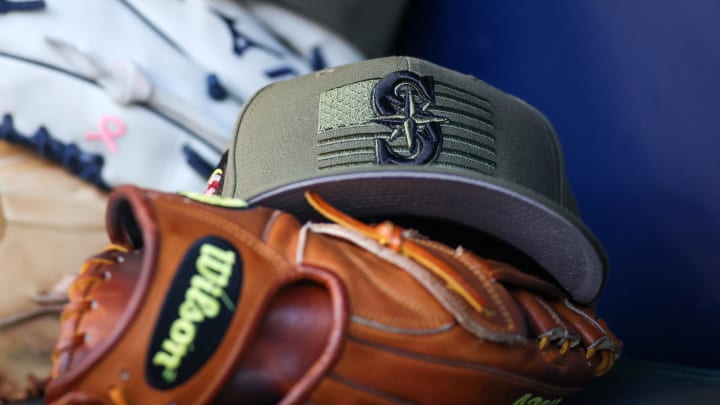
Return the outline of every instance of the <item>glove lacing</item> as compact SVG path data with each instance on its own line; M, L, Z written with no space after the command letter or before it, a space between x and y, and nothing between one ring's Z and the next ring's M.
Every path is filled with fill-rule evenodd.
M409 258L418 262L440 277L447 283L447 287L462 296L473 308L489 317L495 316L493 311L485 307L482 298L473 293L471 288L465 287L465 282L454 274L444 263L425 253L423 249L405 237L404 230L387 221L375 226L368 225L357 220L330 205L315 193L311 191L305 191L305 198L312 207L327 219L345 227L352 229ZM585 359L589 361L596 356L600 356L600 363L594 368L594 375L599 376L611 370L618 355L617 348L607 336L607 332L600 324L565 300L569 309L585 318L592 324L606 335L586 347ZM538 336L538 346L541 352L548 348L551 342L559 342L560 347L559 351L560 355L565 355L569 349L580 344L581 339L564 329L555 329Z
M97 305L95 301L88 298L88 294L93 284L102 282L111 278L111 273L106 270L107 266L113 265L124 260L121 256L117 256L116 260L102 257L93 257L87 260L80 269L77 277L69 289L67 294L69 301L62 313L60 320L64 324L70 317L77 317L74 325L79 325L80 318L88 311L92 310ZM86 342L87 338L86 332L77 329L69 336L62 336L54 349L52 357L53 363L57 364L58 357L63 353L72 353ZM128 405L120 388L111 386L108 390L108 396L115 405ZM100 254L109 252L126 253L130 252L126 247L116 244L110 244L102 250ZM53 377L69 368L72 360L71 359L62 365L63 369L53 369Z

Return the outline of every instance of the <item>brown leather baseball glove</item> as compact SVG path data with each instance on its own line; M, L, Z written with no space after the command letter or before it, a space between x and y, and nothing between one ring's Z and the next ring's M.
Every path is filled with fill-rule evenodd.
M45 394L47 403L150 404L256 403L379 404L412 403L443 404L518 404L557 403L612 367L622 345L590 309L573 304L559 288L502 263L486 260L462 248L453 249L388 223L367 226L331 208L311 192L307 196L313 206L336 224L300 223L289 214L263 207L242 208L239 200L166 194L126 186L115 190L110 198L107 223L111 246L84 264L62 316L62 333L55 350L53 377Z

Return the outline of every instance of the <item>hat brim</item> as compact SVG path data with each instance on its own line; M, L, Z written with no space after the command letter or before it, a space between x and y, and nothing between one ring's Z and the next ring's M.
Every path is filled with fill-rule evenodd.
M545 197L520 186L505 183L499 179L485 180L445 173L407 171L403 170L383 170L329 175L296 182L266 191L249 199L250 203L263 205L291 212L304 220L315 217L315 213L302 197L305 190L313 190L334 206L353 216L360 217L406 215L444 219L473 227L508 243L532 258L559 282L578 303L586 304L594 301L602 290L607 270L607 259L600 244L588 228L578 219L564 208Z

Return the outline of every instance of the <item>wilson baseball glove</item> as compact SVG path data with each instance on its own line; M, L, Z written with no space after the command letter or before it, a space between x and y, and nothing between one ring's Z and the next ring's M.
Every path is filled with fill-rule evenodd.
M306 222L303 226L292 215L263 207L245 208L242 201L213 196L173 195L124 186L115 190L109 200L107 223L111 246L87 261L70 290L70 302L62 313L62 332L55 350L53 377L44 398L50 404L241 403L393 404L398 403L457 404L514 404L557 403L611 368L622 346L591 309L574 304L557 287L502 263L486 260L462 248L453 249L386 222L376 226L365 225L328 206L318 196L307 192L308 201L335 224Z

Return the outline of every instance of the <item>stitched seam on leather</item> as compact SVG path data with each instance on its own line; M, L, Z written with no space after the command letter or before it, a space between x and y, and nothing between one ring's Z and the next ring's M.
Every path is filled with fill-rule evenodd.
M188 210L186 207L175 204L183 204L181 198L165 195L164 197L170 204L166 207L187 217L191 217L195 219L203 220L230 233L230 234L246 244L278 267L272 267L271 270L278 273L284 267L289 267L289 263L270 247L262 242L239 225L230 222L216 214L210 214L205 211L193 210Z
M479 363L471 363L455 360L437 357L419 353L412 352L389 346L382 345L353 335L350 332L347 339L358 344L368 346L374 349L385 352L427 363L437 364L450 367L473 370L503 377L520 383L529 385L552 391L571 392L576 391L571 387L565 387L545 383L505 370L491 366Z
M310 231L323 235L330 235L349 241L366 249L366 251L374 255L398 268L406 274L410 273L395 262L388 259L388 256L398 255L374 241L368 239L376 249L372 249L360 244L353 238L359 235L354 231L343 227L333 226L332 230L342 230L343 235L336 233L325 233L328 227L321 224L311 224ZM370 282L373 286L383 293L390 299L405 308L416 313L419 317L420 322L424 321L428 323L446 323L446 319L435 316L431 317L427 315L427 309L421 305L417 305L409 300L399 299L392 289L372 276L371 272L362 266L356 266ZM389 317L379 314L368 314L359 311L364 317L371 318L390 323L394 322L403 321L418 322L418 318L393 317ZM418 284L425 289L423 285L419 283Z
M395 302L401 306L415 313L415 317L410 317L388 316L381 313L366 311L357 311L357 315L387 323L414 323L418 322L424 325L430 325L439 323L442 324L447 321L443 318L435 316L431 317L426 315L428 311L423 306L406 299L401 299L395 291L384 282L376 279L369 270L365 269L364 266L356 266L369 281L372 285L385 295L389 299ZM382 259L382 254L377 255Z
M82 333L81 323L87 311L78 311L76 314L72 330L72 336L76 336L78 333ZM90 295L95 286L103 280L91 279L81 294L77 294L85 301ZM69 357L66 368L61 372L67 372L72 369L75 361L75 352L81 348L74 345L68 349ZM102 264L94 263L92 269L88 268L84 275L88 278L87 273L97 270L97 266L102 266ZM68 304L73 302L71 299ZM93 258L87 259L92 260Z
M414 312L422 318L424 313L423 307L409 300L400 298L391 287L388 286L387 283L381 281L374 277L371 271L364 268L364 266L356 266L374 287L384 294L391 300L397 303L403 307ZM376 319L384 319L388 320L393 319L406 319L414 322L414 319L399 317L391 317L381 316ZM428 320L433 318L424 318Z
M432 335L442 333L450 330L457 324L453 322L447 323L436 328L414 329L394 327L396 326L382 324L373 320L363 318L353 314L351 321L359 325L366 327L396 334L417 335Z
M467 266L474 275L479 278L484 287L502 315L510 330L514 330L516 327L515 323L510 315L509 311L503 300L497 294L495 283L491 281L482 271L479 267L480 266L475 260L471 260L466 255L465 251L462 251L460 255L456 258Z
M520 341L524 341L525 337L516 333L510 333L505 330L485 326L480 322L470 319L467 315L470 311L474 311L463 298L450 291L436 275L415 261L400 254L396 254L384 247L374 240L364 237L356 232L335 224L314 224L318 232L336 236L340 238L344 238L372 252L386 251L387 255L385 259L401 268L409 274L430 293L443 308L469 332L482 339L488 339L492 341L502 341L507 343Z
M534 295L532 295L533 299L541 305L548 313L557 324L567 330L567 326L559 316L554 312L550 306L541 299L538 297Z
M469 269L480 281L493 302L499 310L510 330L514 330L516 326L512 319L506 306L497 294L495 286L481 270L477 268L478 264L468 258L464 250L461 251L459 257L456 251L440 243L424 239L413 240L417 243L437 249L445 253L459 261ZM483 325L485 327L493 330L505 332L504 328L492 325L490 327Z
M585 319L589 322L602 333L605 335L608 335L607 331L594 319L582 311L577 308L573 305L565 298L565 306Z
M357 382L333 372L334 373L329 374L327 378L352 390L360 391L368 395L378 397L386 401L401 404L408 404L412 405L413 403L385 392L374 387L371 387Z

